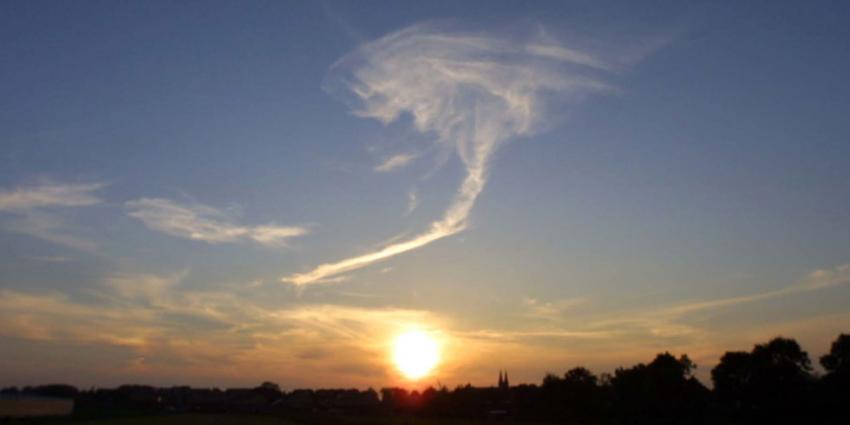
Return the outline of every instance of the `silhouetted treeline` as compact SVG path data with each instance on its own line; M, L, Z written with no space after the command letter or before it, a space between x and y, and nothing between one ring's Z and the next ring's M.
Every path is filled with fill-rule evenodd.
M769 423L830 424L847 423L843 413L850 404L850 335L843 334L832 344L830 352L819 360L826 373L822 375L813 372L811 361L795 340L778 337L747 352L726 352L711 373L713 391L692 376L696 365L685 355L659 354L651 361L598 376L583 367L576 367L561 374L547 374L541 384L493 387L460 386L452 390L445 388L429 388L423 391L410 391L400 388L384 388L379 393L373 390L298 390L284 392L275 384L267 382L255 388L219 390L184 387L160 388L130 385L112 389L95 389L80 391L69 385L50 385L2 390L3 395L29 394L47 397L74 398L75 415L85 417L122 414L155 414L199 411L221 413L262 413L286 415L311 423L334 423L333 417L391 415L469 418L484 421L562 423L663 424Z

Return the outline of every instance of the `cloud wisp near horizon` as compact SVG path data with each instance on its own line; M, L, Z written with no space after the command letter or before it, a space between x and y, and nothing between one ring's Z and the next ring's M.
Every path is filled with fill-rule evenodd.
M354 95L353 111L358 116L378 120L386 125L409 115L416 131L434 140L443 149L455 152L463 165L466 175L442 217L432 222L428 229L408 239L359 255L319 265L308 272L285 275L281 281L301 286L326 282L329 277L354 270L427 245L466 229L470 213L487 182L490 161L500 145L512 139L530 136L546 128L551 117L546 109L556 104L561 107L571 106L590 94L611 90L599 73L608 69L603 62L589 54L557 44L547 39L530 39L524 42L497 36L446 31L434 25L421 24L396 32L362 46L336 63L326 84L327 91L342 96ZM403 166L413 158L395 156L378 166L375 171L388 171Z
M0 320L6 324L0 335L48 344L83 344L91 347L127 349L120 361L110 365L110 373L141 377L207 376L226 362L228 367L255 380L273 372L292 378L305 369L321 378L316 382L333 383L336 375L344 367L347 379L364 387L398 379L382 358L391 336L410 327L425 327L439 332L442 343L454 347L437 376L445 382L461 383L457 370L485 381L490 371L478 371L474 365L496 352L508 350L517 364L530 361L562 362L567 358L583 359L589 367L600 368L626 357L637 361L651 343L662 343L669 348L685 349L704 362L714 363L724 348L704 325L689 325L683 320L696 311L719 310L778 297L836 288L850 283L850 265L844 264L814 271L784 289L749 295L693 301L639 312L622 311L610 320L597 320L595 312L566 312L595 300L579 298L548 302L527 298L521 301L529 314L544 319L511 326L481 326L438 310L389 305L382 307L353 306L319 301L276 306L263 300L252 284L213 288L193 288L185 283L191 272L187 268L166 274L111 273L81 294L0 289ZM770 329L781 332L813 325L807 319L781 323ZM665 330L689 330L677 336ZM846 319L846 313L826 317ZM179 365L170 364L175 359L183 359ZM569 343L551 344L555 340Z

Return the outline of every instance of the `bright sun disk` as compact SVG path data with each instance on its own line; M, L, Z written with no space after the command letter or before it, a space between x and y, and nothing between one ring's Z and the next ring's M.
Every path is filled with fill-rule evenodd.
M434 368L439 361L440 357L438 342L429 334L420 330L411 330L397 336L393 344L393 361L400 372L409 379L415 380L424 377Z

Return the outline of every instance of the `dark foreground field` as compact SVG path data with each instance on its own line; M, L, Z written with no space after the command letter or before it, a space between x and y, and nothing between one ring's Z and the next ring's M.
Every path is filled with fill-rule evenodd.
M48 419L11 421L10 424L45 425L58 425L62 424L77 425L468 425L486 423L491 421L470 420L439 418L427 418L404 416L390 416L354 417L329 416L313 417L302 420L266 415L196 414L177 414L179 415L147 416L126 418L110 418L87 420ZM519 423L501 421L493 422L504 425L518 425ZM521 423L525 425L534 425L530 423Z
M83 425L299 425L299 423L272 416L225 415L199 414L188 414L184 415L156 416L139 417L135 418L100 419L87 421L69 421L68 424Z

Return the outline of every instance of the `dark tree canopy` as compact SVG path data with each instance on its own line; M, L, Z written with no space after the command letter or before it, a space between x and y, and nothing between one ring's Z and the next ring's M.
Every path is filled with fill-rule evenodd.
M712 370L715 396L728 412L743 419L754 421L775 421L788 420L804 415L812 395L814 378L811 374L811 365L808 355L794 339L777 337L766 343L756 345L751 352L728 352L722 356L720 363Z
M797 374L804 375L811 371L811 364L807 354L794 339L777 337L765 344L756 345L752 351L752 355L757 364L764 367L786 370Z
M577 367L565 372L564 379L565 384L573 386L586 386L591 387L597 385L598 378L590 371L583 367Z
M829 353L821 357L820 363L829 373L850 374L850 334L841 334L832 344Z
M737 351L739 352L728 352L723 355L719 363L711 372L715 392L720 401L727 402L737 403L744 398L751 384L752 372L752 359L750 353Z
M611 382L615 405L620 419L626 421L644 423L699 423L708 405L710 391L691 375L696 366L685 354L677 358L668 352L659 355L648 365L640 364L628 369L620 368L616 370Z

